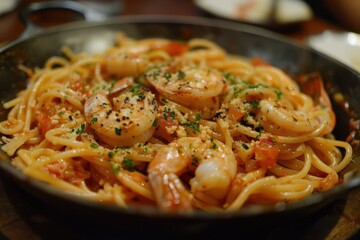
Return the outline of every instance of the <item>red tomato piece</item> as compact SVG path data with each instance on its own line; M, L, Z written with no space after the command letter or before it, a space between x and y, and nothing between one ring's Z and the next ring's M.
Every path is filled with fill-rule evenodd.
M250 63L254 66L269 66L270 64L266 61L263 59L259 57L253 57L250 61Z
M41 112L37 112L36 117L37 122L38 120L38 126L40 133L40 135L44 138L45 138L45 134L50 130L54 128L54 127L51 122L51 118L46 114Z
M84 169L84 167L81 163L80 161L72 161L72 170L74 174L73 175L68 181L76 185L81 183L81 181L90 177L90 173Z
M267 139L260 139L255 145L254 150L255 154L255 158L258 162L261 168L271 168L275 167L277 160L279 151L279 147L275 145L275 143L269 138L265 138Z
M172 56L176 56L180 55L186 51L187 51L188 47L187 45L177 42L173 41L171 42L170 42L163 47L163 50L167 52L168 53Z
M173 120L169 113L166 118L165 120L164 116L159 117L158 120L156 132L155 134L161 137L170 142L174 140L174 134L168 132L167 129L176 128L178 128L179 124L177 121Z
M229 112L228 110L229 118L232 120L236 122L240 120L245 114L245 112L238 108L230 107L229 108Z

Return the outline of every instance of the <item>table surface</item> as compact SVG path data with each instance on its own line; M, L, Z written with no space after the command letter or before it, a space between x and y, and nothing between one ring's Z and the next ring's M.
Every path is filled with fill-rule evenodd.
M48 236L57 236L57 239L64 239L83 238L93 239L97 236L88 236L83 232L58 223L28 202L27 200L30 196L27 195L20 190L11 182L6 181L6 179L0 179L0 238L17 239L39 239L48 238ZM296 239L360 239L360 235L357 232L360 226L360 211L352 211L358 208L357 205L360 198L360 191L353 191L348 196L338 200L325 209L319 212L315 215L305 219L299 219L298 223L283 226L282 230L276 229L272 231L258 235L263 239L285 239L289 236L297 236ZM192 16L200 16L209 17L209 15L203 12L194 5L192 0L154 0L150 1L142 0L123 0L123 9L114 15L169 15ZM334 21L322 10L317 6L312 6L314 11L314 17L310 20L285 29L275 29L281 34L301 43L304 43L309 36L327 30L347 30L343 26L339 25ZM16 9L8 13L0 15L0 46L9 42L17 38L24 30L24 25L18 18L19 10L34 2L40 2L32 0L23 0ZM44 27L49 27L68 22L79 20L79 16L75 14L66 12L66 14L60 13L42 14L38 16L34 15L31 19Z

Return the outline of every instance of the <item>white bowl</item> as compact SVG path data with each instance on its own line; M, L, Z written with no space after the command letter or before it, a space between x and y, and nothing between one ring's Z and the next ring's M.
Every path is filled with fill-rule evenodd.
M306 2L299 0L195 0L194 3L200 8L216 16L228 19L259 24L288 24L305 21L310 19L314 16L311 9ZM272 5L277 3L276 7ZM272 12L273 9L276 12Z
M326 32L309 37L307 41L310 46L316 50L321 52L347 65L360 72L360 34L349 32L342 32L324 31Z

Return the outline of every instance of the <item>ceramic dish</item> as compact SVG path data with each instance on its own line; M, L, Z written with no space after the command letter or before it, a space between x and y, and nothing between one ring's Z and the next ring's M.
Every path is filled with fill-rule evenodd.
M305 2L296 0L225 0L221 1L207 0L196 0L195 3L199 8L211 14L222 18L251 23L259 25L278 25L293 24L311 19L313 14L311 9Z
M325 31L325 32L312 36L308 38L308 44L313 48L323 53L328 55L360 72L360 35L355 33L349 32L341 32Z

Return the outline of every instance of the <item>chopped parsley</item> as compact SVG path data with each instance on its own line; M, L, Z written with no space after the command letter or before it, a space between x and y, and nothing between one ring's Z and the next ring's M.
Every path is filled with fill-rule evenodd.
M119 164L118 163L110 162L111 167L114 174L117 174L120 170L121 168Z
M200 131L200 127L199 123L195 122L191 123L192 122L187 122L180 124L183 126L189 127L196 131Z
M124 158L122 162L123 166L124 164L124 169L128 170L129 171L134 171L135 169L135 167L133 165L134 161L132 159L128 158Z
M152 126L156 127L158 124L158 119L157 118L155 119L154 120L152 124Z
M237 82L234 75L230 73L224 73L224 76L226 80L231 84L229 85L235 85Z
M85 128L86 126L84 122L82 125L81 123L81 126L75 130L76 135L77 134L81 134L86 133L86 129Z
M261 137L261 132L259 132L255 138L258 139Z
M130 146L116 146L115 149L117 150L124 149L128 149L132 147Z
M186 76L184 72L183 71L179 71L177 76L178 78L178 80L183 80L185 77Z
M140 84L135 84L131 86L129 91L134 94L133 95L133 96L137 95L141 96L142 94L142 92Z
M91 119L90 124L93 124L99 120L95 117Z
M260 108L259 103L259 101L255 100L251 100L250 103L252 107L252 109L259 109Z
M218 147L214 141L214 140L211 136L210 141L212 144L210 148L214 150L218 148Z
M109 151L108 154L109 159L110 158L114 157L115 153L113 151Z
M247 144L243 143L242 142L241 146L243 149L248 150L249 148L249 146Z
M196 114L196 121L199 121L201 119L201 115L200 114Z
M150 75L155 79L160 75L160 72L154 72Z
M119 136L121 135L121 128L115 128L115 134Z
M239 95L240 93L244 91L249 89L264 88L270 88L266 85L262 84L251 85L250 83L243 81L244 85L245 86L241 86L243 87L239 89L237 84L234 87L234 97L240 96Z
M174 120L176 119L175 115L175 111L171 110L171 108L169 108L165 107L163 114L164 119L167 120L168 120L168 115L170 115L170 117Z
M283 92L277 89L275 89L275 92L277 96L277 100L280 100L283 94Z
M90 146L92 148L98 148L100 146L96 143L91 143Z
M163 75L164 78L168 80L171 78L171 73L167 72L166 71Z
M156 69L159 69L163 66L159 65L152 65L154 66L151 66L146 70L149 71Z

